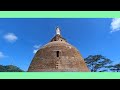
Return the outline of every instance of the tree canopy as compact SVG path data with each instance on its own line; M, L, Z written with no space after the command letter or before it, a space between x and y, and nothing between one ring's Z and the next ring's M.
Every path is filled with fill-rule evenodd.
M5 65L7 66L0 65L0 72L23 72L23 69L22 71L19 67L12 65Z
M109 67L110 71L115 72L120 72L120 63L112 65L111 65L107 67L108 69Z
M108 68L106 67L108 66L113 62L109 59L101 55L89 55L88 57L84 59L86 62L88 67L91 71L92 72L103 72L107 71Z

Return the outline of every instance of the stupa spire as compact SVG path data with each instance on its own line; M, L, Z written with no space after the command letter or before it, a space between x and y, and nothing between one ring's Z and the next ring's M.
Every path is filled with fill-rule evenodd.
M56 29L56 34L60 35L60 28L58 26Z

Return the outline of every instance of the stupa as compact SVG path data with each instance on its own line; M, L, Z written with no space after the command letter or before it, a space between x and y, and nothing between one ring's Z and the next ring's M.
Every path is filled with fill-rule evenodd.
M56 30L56 35L51 39L49 43L48 43L38 50L33 59L28 69L28 72L89 72L89 70L84 60L78 50L73 46L67 42L67 40L62 37L61 32L59 27L57 27Z

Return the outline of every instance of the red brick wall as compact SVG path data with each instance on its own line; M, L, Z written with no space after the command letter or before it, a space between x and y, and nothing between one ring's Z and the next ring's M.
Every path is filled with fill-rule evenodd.
M30 72L47 72L45 71L50 72L48 71L53 72L88 72L89 70L86 65L82 57L76 48L65 42L57 41L53 41L55 42L51 42L46 45L37 52L32 61L28 70ZM56 51L59 51L60 53L59 57L56 56Z

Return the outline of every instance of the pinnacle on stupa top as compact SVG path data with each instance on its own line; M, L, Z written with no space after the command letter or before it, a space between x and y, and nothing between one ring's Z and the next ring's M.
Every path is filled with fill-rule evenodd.
M60 28L58 26L56 29L56 34L59 35L60 35Z
M61 32L59 31L61 31L59 27L57 27L56 30L56 34L52 39L50 42L57 41L63 41L67 42L66 39L65 39L61 36Z

